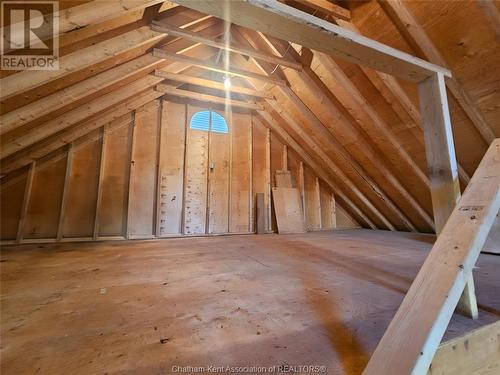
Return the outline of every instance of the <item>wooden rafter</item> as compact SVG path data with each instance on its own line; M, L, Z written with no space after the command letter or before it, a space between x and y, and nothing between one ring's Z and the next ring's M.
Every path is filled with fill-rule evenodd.
M225 87L223 83L216 81L183 74L177 74L173 73L163 70L158 69L155 71L155 75L164 79L181 83L185 83L203 87L226 91L241 94L257 97L271 99L274 97L269 91L254 90L249 88L232 85L228 88Z
M310 156L311 154L307 151L292 137L288 133L271 114L266 111L260 111L258 114L263 122L271 129L288 145L307 163L318 176L322 178L344 203L347 209L373 230L377 228L376 226L350 198L343 193L339 186L329 175L323 168L324 164L317 162Z
M153 56L183 63L226 74L230 76L236 76L246 78L254 78L268 83L285 86L286 82L280 79L275 78L240 69L233 67L227 68L211 62L182 55L163 51L155 48L153 51Z
M253 110L262 110L262 106L254 102L250 102L237 100L210 95L187 90L179 89L173 86L168 85L164 84L159 84L156 86L156 90L164 94L184 98L205 102L236 107Z
M29 104L3 114L0 118L0 135L7 133L41 117L46 116L56 111L69 108L70 110L75 104L80 104L89 100L101 92L116 89L133 80L148 74L152 71L157 68L165 67L169 62L147 54L138 57L70 86L43 97ZM204 35L218 35L222 30L219 24L213 26L211 22L203 22L190 25ZM167 48L171 51L183 51L194 45L190 41L185 41L181 43L170 43Z
M138 93L144 91L160 82L161 78L151 76L147 76L128 85L124 88L116 92L112 92L96 99L90 102L85 106L77 108L47 122L31 131L27 132L13 141L4 145L2 151L2 157L6 157L47 137L72 125L104 110L108 108L119 104L128 98L132 97Z
M416 53L434 63L443 66L447 66L447 62L440 53L421 25L416 20L401 0L390 0L392 1L378 0L382 7L389 17L394 23L405 39L415 51ZM460 105L486 143L490 144L495 137L493 132L472 100L456 77L453 76L446 80L446 85L448 89Z
M297 82L301 83L298 87L307 86L315 93L315 98L314 103L321 107L322 111L326 111L332 119L343 124L343 128L351 128L355 131L349 122L342 114L334 109L335 105L324 92L325 87L320 87L318 84L319 79L311 69L305 68L303 71L297 72L288 71L284 72L291 82L291 89L300 93L304 90L297 90ZM364 170L337 139L331 135L336 133L330 133L321 137L328 139L328 143L335 147L335 153L341 155L370 187L401 220L409 230L417 230L409 219L392 201L377 184ZM400 183L390 170L368 143L364 141L364 136L361 134L357 134L357 139L362 145L361 149L367 154L371 160L376 161L378 169L380 169L386 179L395 187L397 191L405 200L412 207L412 211L419 213L430 228L433 228L433 222L431 217L422 208ZM260 33L260 41L280 53L289 55L294 58L300 59L297 53L285 43L266 36ZM251 34L248 30L239 30L249 41L258 42ZM309 116L310 122L321 121L315 116ZM328 121L322 121L322 125L328 130ZM263 43L258 43L253 47L264 48ZM302 111L305 113L310 109ZM299 108L300 104L295 106Z
M121 54L133 49L137 48L142 45L158 43L166 38L164 34L152 31L147 25L138 29L120 35L100 43L75 52L60 58L60 69L52 71L42 71L28 70L17 73L4 78L1 81L2 86L1 99L5 100L28 90L31 90L54 80L63 78L73 72L89 67L118 54Z
M224 2L222 7L219 0L176 0L175 2L185 6L239 25L263 32L281 39L297 43L306 47L329 54L357 64L363 64L378 70L409 80L418 82L437 72L447 75L451 75L448 70L392 48L313 16L273 0L245 0Z
M162 94L150 89L142 94L136 95L119 105L108 109L89 119L76 125L66 129L40 142L9 157L2 160L1 166L2 172L9 173L25 166L35 160L37 160L71 142L113 121L131 122L127 116L130 112L143 105L161 96Z
M213 38L205 37L196 33L170 25L164 22L154 21L150 27L155 31L160 32L190 40L194 42L202 43L206 45L224 50L237 53L271 63L288 67L293 69L300 70L301 66L299 63L285 59L281 57L268 54L239 45L233 41L229 42L222 40Z
M350 11L347 9L331 2L327 0L295 0L299 3L304 4L314 9L322 12L330 16L335 17L346 20L350 20L351 16Z

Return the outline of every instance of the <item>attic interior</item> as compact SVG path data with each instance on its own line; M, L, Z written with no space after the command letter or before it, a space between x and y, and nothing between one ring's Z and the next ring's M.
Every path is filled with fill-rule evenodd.
M58 25L50 32L36 31L37 42L58 46L58 69L6 69L1 71L0 183L1 245L1 374L34 374L319 373L352 375L419 374L500 374L500 3L496 1L310 0L175 0L73 0L56 2L57 10L43 15ZM2 18L4 45L16 40L15 27ZM2 64L13 56L3 47Z

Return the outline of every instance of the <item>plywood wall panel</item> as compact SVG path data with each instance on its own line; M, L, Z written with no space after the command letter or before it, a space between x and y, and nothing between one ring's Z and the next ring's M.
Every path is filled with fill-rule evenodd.
M53 161L48 161L36 167L33 179L33 183L27 211L26 221L24 229L23 237L27 239L36 239L55 238L57 234L64 182L66 167L66 157L58 157Z
M269 138L268 129L263 126L257 118L253 117L252 121L253 125L253 136L252 145L253 149L252 154L253 171L252 180L253 178L254 207L256 207L255 197L257 193L264 193L264 205L266 212L265 218L266 224L266 230L269 229L270 222L269 218L270 212L270 189L271 185L270 176L270 167Z
M212 132L210 135L209 146L209 214L208 218L209 222L209 233L227 233L229 222L229 194L230 162L230 134ZM224 117L228 120L223 112L218 112Z
M99 173L102 141L100 139L74 149L67 194L63 224L63 237L89 237L93 235L97 195Z
M128 235L133 238L150 237L154 235L156 218L155 209L157 180L157 153L159 121L159 101L155 100L136 110L133 137L132 158L130 174L130 185L128 213Z
M133 117L130 115L130 124L108 132L105 145L105 155L104 166L101 190L102 188L101 204L99 214L99 219L98 236L120 236L125 234L127 217L128 189L130 162L130 151Z
M185 171L185 188L184 195L185 199L184 228L184 233L189 234L203 234L206 230L207 194L208 182L207 184L208 156L208 132L201 130L194 130L189 127L191 117L197 112L205 109L193 106L188 106L186 148Z
M232 146L231 195L230 199L231 205L230 228L230 232L247 232L251 230L250 219L251 169L251 128L252 124L251 115L237 113L233 113L230 123L230 127Z
M0 192L0 232L2 240L12 240L16 239L17 231L20 218L24 195L25 187L27 179L27 171L23 175L14 182L2 185Z
M162 102L161 125L160 148L159 173L158 216L158 222L159 236L182 233L183 198L184 180L184 160L186 136L186 105L164 101Z

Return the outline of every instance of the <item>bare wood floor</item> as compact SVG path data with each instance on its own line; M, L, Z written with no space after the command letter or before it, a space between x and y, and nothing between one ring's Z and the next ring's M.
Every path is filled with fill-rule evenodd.
M329 374L360 374L434 241L432 236L364 230L351 230L282 236L272 235L177 239L147 241L33 245L3 248L1 259L1 369L3 375L36 374L167 374L173 372L172 366L238 365L262 366L283 365L325 365ZM500 316L500 256L482 254L475 273L480 315L478 322L455 314L446 335L448 339L478 326L498 320Z

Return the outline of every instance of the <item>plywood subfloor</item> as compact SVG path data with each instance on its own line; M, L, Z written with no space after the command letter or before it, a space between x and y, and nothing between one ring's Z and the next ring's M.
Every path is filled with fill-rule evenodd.
M147 241L36 245L4 248L1 257L1 374L168 374L173 372L172 366L238 365L262 366L283 365L324 365L330 374L359 374L395 312L433 241L433 236L363 230L352 230L292 235L228 236ZM475 322L455 314L446 336L450 338L475 327L500 319L499 271L500 256L482 254L475 275L481 318Z

